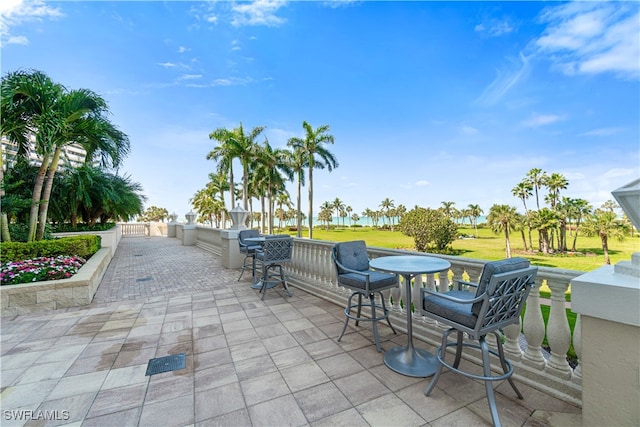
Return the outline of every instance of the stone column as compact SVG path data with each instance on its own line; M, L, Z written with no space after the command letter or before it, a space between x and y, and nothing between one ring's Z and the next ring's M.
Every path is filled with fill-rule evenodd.
M187 224L184 225L183 230L183 235L182 244L185 246L195 246L197 239L197 233L196 226L194 222L196 215L191 211L186 214Z
M243 264L244 258L244 254L241 254L239 250L238 238L239 230L230 229L228 230L221 230L222 250L222 263L223 267L233 269L240 268Z
M174 211L169 217L170 221L168 225L167 232L167 237L170 237L175 238L176 236L176 221L178 216Z

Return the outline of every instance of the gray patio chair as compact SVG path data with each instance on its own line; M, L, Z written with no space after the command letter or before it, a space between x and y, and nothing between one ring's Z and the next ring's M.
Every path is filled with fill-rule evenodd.
M443 293L434 292L426 288L422 289L422 314L451 327L443 333L442 342L435 352L439 363L435 375L425 390L425 395L429 396L439 379L444 367L468 377L484 381L492 419L495 426L500 424L492 382L507 379L518 397L524 399L512 380L513 368L511 364L505 357L499 332L501 328L518 322L523 307L537 273L537 267L531 267L528 260L521 257L486 263L477 284L459 281L456 289ZM477 375L458 369L463 347L469 347L481 350L483 374ZM497 375L491 374L490 356L497 357L504 373ZM497 352L489 348L484 336L492 332L496 336ZM445 361L446 349L451 346L457 346L453 365ZM463 333L467 334L471 340L477 340L479 344L463 342ZM448 337L453 332L457 333L456 342L449 342ZM475 289L475 293L462 290L464 286Z
M398 276L394 274L371 270L369 266L369 260L365 241L349 241L335 244L332 250L332 256L336 270L338 284L348 288L352 291L344 311L345 315L345 322L337 341L341 340L346 330L349 319L354 319L356 326L362 321L371 321L377 350L381 353L377 322L381 320L386 319L389 326L395 335L396 333L389 319L390 311L386 308L385 301L382 291L398 286ZM364 306L370 310L370 318L361 313ZM381 304L377 304L375 300L375 293L380 294ZM353 304L353 297L358 296L358 302ZM363 303L363 296L370 301ZM356 315L350 312L356 308ZM375 310L382 310L381 314Z
M262 300L265 300L266 291L282 283L289 297L292 296L287 284L283 268L283 264L291 261L293 242L292 236L286 235L271 235L265 237L265 241L260 250L256 251L255 258L256 262L261 268L262 273L260 281L261 285L260 292L262 292Z
M258 230L249 229L239 231L238 240L240 253L245 255L240 275L238 281L241 279L245 269L251 266L252 270L252 276L255 280L255 252L261 248L260 244L245 241L246 238L251 238L260 237L260 234ZM252 264L248 265L249 260Z

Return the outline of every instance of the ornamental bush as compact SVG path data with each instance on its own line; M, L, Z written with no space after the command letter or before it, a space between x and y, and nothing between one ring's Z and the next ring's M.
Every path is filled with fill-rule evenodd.
M73 236L50 240L45 240L25 243L21 242L4 242L0 244L0 262L3 263L28 260L43 257L72 256L79 257L84 259L88 258L99 250L101 246L101 237L96 235L84 235L80 236Z
M441 252L445 250L455 240L457 233L457 225L441 211L427 208L416 207L403 216L398 226L402 233L408 236L413 237L416 250L422 252L426 252L430 249Z

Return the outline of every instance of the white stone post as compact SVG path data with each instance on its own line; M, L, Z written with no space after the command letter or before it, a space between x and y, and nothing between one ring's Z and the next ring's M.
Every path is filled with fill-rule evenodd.
M197 233L196 226L194 222L196 215L191 211L185 215L188 223L184 225L183 230L183 235L182 244L185 246L195 246L197 239Z

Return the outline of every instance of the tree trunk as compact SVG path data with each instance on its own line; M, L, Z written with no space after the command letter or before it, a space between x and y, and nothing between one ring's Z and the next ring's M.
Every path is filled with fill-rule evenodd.
M298 175L297 190L297 210L296 215L297 219L296 221L297 233L297 237L300 238L302 237L302 229L301 231L302 226L301 203L301 183L300 174Z
M528 251L526 237L524 231L524 229L521 230L521 235L523 242L524 247L524 251L526 252Z
M601 233L600 237L601 237L602 246L605 260L606 265L610 265L610 258L608 248L608 238L606 234Z
M505 227L505 236L506 252L506 256L507 258L511 258L511 250L509 236L509 232L508 227Z
M38 218L39 206L41 198L44 181L48 163L49 163L49 155L44 155L42 162L37 174L34 186L29 217L29 227L27 239L28 242L34 241L36 237Z
M39 221L37 231L37 240L42 240L44 236L44 232L47 221L49 201L51 194L54 178L61 153L61 148L57 146L52 160L49 166L46 176L41 201L39 208Z
M8 225L9 223L7 215L5 212L2 212L0 216L1 230L1 238L0 240L4 242L11 242L10 230L9 229Z
M308 210L309 232L309 239L312 239L313 223L313 209L312 205L313 199L313 179L312 175L313 167L313 163L314 162L310 161L309 170L309 176L308 174L309 181L308 204L309 202Z

